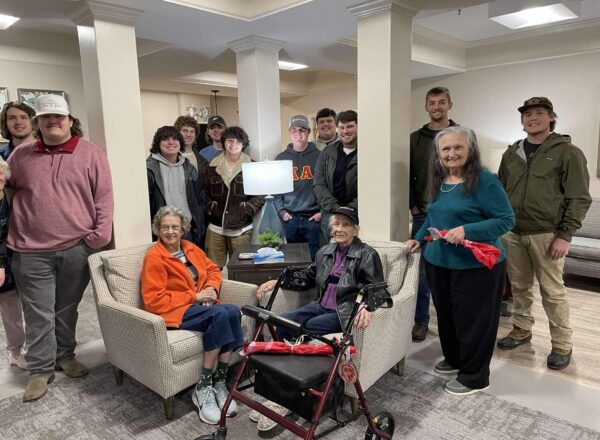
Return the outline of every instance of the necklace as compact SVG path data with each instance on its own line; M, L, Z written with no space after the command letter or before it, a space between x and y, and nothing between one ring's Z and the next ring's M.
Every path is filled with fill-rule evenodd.
M458 185L463 182L459 182L455 184L448 190L444 190L443 188L444 182L442 182L442 184L440 186L440 191L446 193L448 193L452 191ZM449 185L448 183L447 185Z

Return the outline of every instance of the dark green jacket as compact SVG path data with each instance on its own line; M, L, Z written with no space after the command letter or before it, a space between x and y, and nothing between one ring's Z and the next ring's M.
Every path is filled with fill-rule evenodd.
M573 145L569 136L551 133L538 148L528 169L523 146L523 140L518 141L509 147L503 155L498 175L509 198L516 217L515 225L512 231L517 234L526 235L553 232L559 237L571 241L572 234L579 228L591 203L591 197L589 191L589 176L586 159L582 151Z
M422 214L427 211L426 207L430 200L429 164L432 156L435 152L433 141L439 131L431 130L426 123L423 127L411 133L410 138L410 170L409 193L409 208L417 207ZM450 126L458 125L450 119L449 122Z
M317 161L313 187L322 211L331 213L340 206L348 206L358 211L357 186L357 160L358 154L354 155L347 167L346 172L346 201L339 201L333 196L334 191L333 176L335 169L341 141L338 140L328 145L321 153Z

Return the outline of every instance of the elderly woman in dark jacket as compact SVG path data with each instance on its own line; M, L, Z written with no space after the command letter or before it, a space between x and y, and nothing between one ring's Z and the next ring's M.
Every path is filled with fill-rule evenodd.
M305 269L293 271L282 282L282 288L293 290L306 290L316 286L318 296L316 301L292 311L284 313L282 316L302 324L305 329L318 334L326 334L339 332L347 326L359 290L366 285L384 281L381 259L376 250L361 241L358 237L358 216L351 207L338 207L329 219L329 231L335 242L325 245L317 252L315 261ZM254 411L249 414L252 421L258 421L258 431L268 431L276 426L276 422ZM372 315L363 305L354 320L354 326L359 329L368 327ZM276 281L272 280L260 286L256 296L260 300L263 295L274 288ZM268 401L265 405L280 414L286 415L290 412L285 408ZM296 337L284 328L277 328L277 335L280 340Z
M185 238L198 246L203 248L205 229L204 217L205 197L203 182L196 169L183 155L181 149L184 144L183 135L173 126L163 126L156 131L152 144L151 153L146 162L151 218L153 218L161 207L169 205L178 208L186 215L192 219L191 229Z
M358 291L366 285L383 281L384 279L381 260L377 252L358 238L358 216L352 208L341 207L334 211L329 222L331 234L335 241L322 247L317 253L315 261L305 269L294 271L282 281L282 288L293 290L306 290L316 286L318 296L314 302L282 315L287 318L302 323L305 329L321 334L339 332L347 325ZM370 322L370 313L363 306L353 324L358 328L366 328ZM275 286L276 281L272 280L260 286L256 294L259 299ZM279 339L294 337L284 329L278 329Z
M241 164L251 162L251 157L242 151L249 145L248 135L241 127L233 126L224 130L222 134L222 144L224 148L224 154L220 154L205 168L204 181L206 189L207 203L208 227L206 241L206 249L208 257L222 269L231 255L235 247L249 243L253 221L253 217L264 204L264 197L245 195Z

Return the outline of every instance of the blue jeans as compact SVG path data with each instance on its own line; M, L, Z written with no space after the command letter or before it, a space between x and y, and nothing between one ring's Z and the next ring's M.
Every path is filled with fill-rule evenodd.
M323 335L342 331L341 325L336 310L325 309L320 303L313 302L290 312L283 313L282 316L288 319L301 323L305 329L318 334ZM277 336L279 340L285 339L290 340L298 336L284 328L277 328Z
M429 312L430 296L430 290L427 283L424 267L424 261L423 254L421 254L418 289L415 316L415 323L424 325L428 325L430 318ZM414 237L424 223L427 217L427 213L420 213L418 214L413 214L412 217L413 221L411 233L411 238L415 238Z
M312 260L314 261L316 253L320 246L320 222L316 221L309 221L307 215L296 213L292 213L292 218L284 223L285 232L286 238L288 243L308 243Z
M240 310L237 306L230 304L215 304L211 306L206 306L199 304L195 304L186 309L180 329L185 330L193 330L203 332L203 346L205 353L216 348L221 348L220 352L225 353L241 347L244 342L241 326L241 314Z

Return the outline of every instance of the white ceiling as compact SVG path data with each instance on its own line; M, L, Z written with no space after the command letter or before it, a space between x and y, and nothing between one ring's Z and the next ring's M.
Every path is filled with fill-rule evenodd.
M280 53L280 59L309 65L311 71L322 70L354 75L356 71L356 47L339 40L352 41L356 34L356 20L346 9L362 0L314 0L310 1L286 0L297 6L253 20L242 19L159 0L103 0L144 11L136 24L136 33L138 37L139 69L143 81L171 81L176 88L175 80L208 71L235 73L235 55L226 47L228 42L251 35L257 35L283 41L285 46ZM566 25L560 24L538 27L532 30L509 30L487 18L487 2L480 0L424 0L424 7L414 20L416 34L436 35L445 42L466 48L508 38L524 38L534 34L551 32ZM81 4L79 0L1 0L0 13L19 16L23 19L13 26L15 33L32 29L69 34L76 38L75 25L66 18L65 12ZM582 17L567 22L567 26L583 26L600 23L600 0L582 0ZM412 64L413 79L457 72L445 65L420 61ZM245 0L248 7L278 3L270 0ZM198 2L218 4L215 0L192 0ZM283 72L282 79L294 77ZM4 33L10 31L0 31L0 44Z

